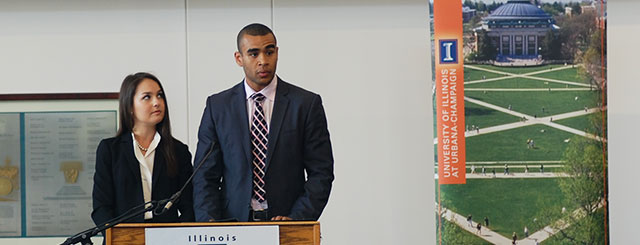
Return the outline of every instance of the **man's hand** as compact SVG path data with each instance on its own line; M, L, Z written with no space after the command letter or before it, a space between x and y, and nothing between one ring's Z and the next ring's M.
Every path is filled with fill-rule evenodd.
M274 221L288 221L293 220L290 217L286 216L275 216L274 218L273 216L271 220Z

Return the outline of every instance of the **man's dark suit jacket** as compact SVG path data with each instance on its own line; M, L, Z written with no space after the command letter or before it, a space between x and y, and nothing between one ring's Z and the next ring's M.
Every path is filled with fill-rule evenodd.
M268 217L287 216L295 220L317 220L328 201L333 179L333 158L326 118L320 96L278 79L268 138L265 181L266 197L269 206ZM197 221L204 221L225 219L248 220L252 193L252 147L250 143L249 123L244 85L243 81L232 88L208 97L199 130L196 157L194 163L198 164L213 145L213 152L201 169L197 171L193 181L194 189L194 209Z
M118 137L103 139L99 144L96 155L96 170L94 176L93 199L93 207L92 218L95 224L99 225L121 214L134 207L144 203L140 169L140 165L134 153L131 133L125 133ZM186 145L174 139L174 152L179 171L175 177L168 177L166 165L161 147L156 148L152 178L152 200L160 200L168 198L180 189L192 173L191 156ZM192 196L192 185L188 185L177 204L173 205L167 212L159 216L154 216L151 222L185 222L194 220ZM142 214L126 222L140 223L145 222ZM168 139L161 138L161 142ZM181 214L178 218L178 209Z

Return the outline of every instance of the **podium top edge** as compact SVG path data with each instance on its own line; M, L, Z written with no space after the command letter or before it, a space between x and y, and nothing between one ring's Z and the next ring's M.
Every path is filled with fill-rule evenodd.
M317 221L271 221L269 222L196 222L174 223L124 223L114 226L114 228L146 227L186 227L209 226L262 226L267 225L290 226L311 226L321 224Z

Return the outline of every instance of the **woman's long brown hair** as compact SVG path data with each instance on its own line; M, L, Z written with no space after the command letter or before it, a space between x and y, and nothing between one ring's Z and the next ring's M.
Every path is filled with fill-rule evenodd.
M171 134L171 130L168 104L165 92L162 85L157 77L149 73L143 72L139 72L127 76L123 81L120 89L119 98L119 124L120 126L116 136L119 137L127 133L131 133L134 125L133 112L133 101L137 87L144 79L149 79L154 81L157 83L164 95L165 114L163 120L156 125L156 131L160 134L161 138L158 148L160 148L166 163L168 176L173 177L177 175L178 167L174 152L174 139Z

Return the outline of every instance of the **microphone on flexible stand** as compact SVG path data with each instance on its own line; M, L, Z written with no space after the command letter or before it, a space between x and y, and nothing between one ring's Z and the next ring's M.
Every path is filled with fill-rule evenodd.
M189 184L190 184L192 179L195 175L198 170L204 163L209 157L213 150L216 143L212 142L211 146L203 158L198 164L190 176L178 192L174 193L170 198L159 201L159 204L156 210L154 210L154 215L160 215L164 213L170 209L174 203L176 203L180 197L183 191L187 186ZM157 209L162 208L158 211Z
M212 145L205 156L194 170L192 174L179 191L172 195L169 199L165 199L160 201L152 201L141 204L110 220L102 224L86 230L67 238L61 245L68 245L80 243L84 245L88 245L93 244L90 238L109 228L126 221L145 212L153 210L154 215L161 215L171 208L172 205L177 202L182 192L191 181L197 171L203 164L213 151L216 142L212 142ZM157 210L162 207L160 211Z
M92 245L91 237L96 235L105 230L139 215L152 210L156 207L157 201L150 201L137 206L136 206L122 214L104 223L76 234L66 239L61 245L68 245L80 243L83 245Z

